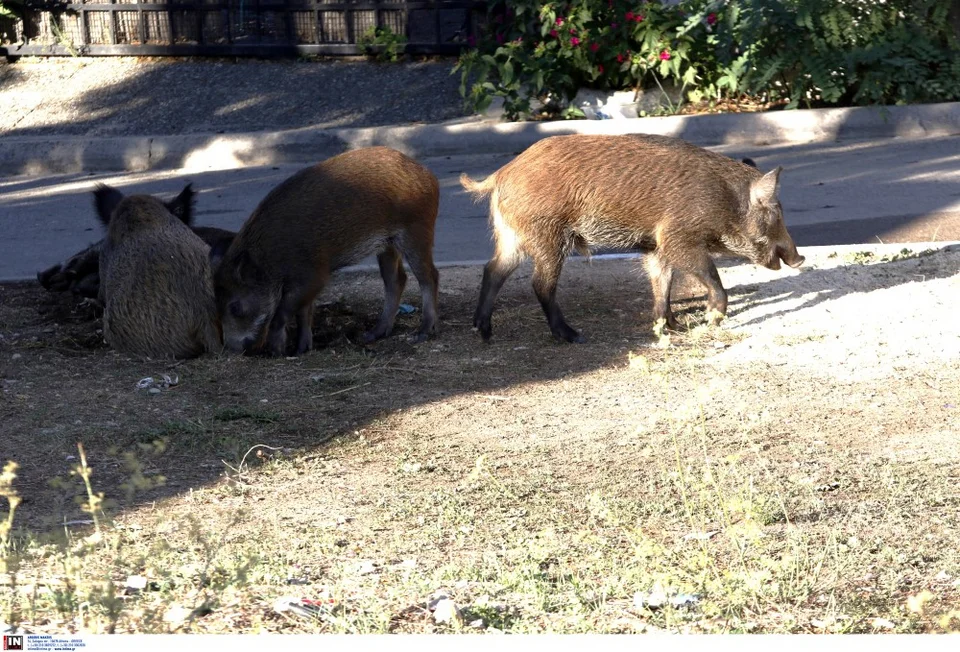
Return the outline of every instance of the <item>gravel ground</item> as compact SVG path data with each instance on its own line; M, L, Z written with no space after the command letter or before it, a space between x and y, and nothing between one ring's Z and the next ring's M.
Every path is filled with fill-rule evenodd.
M293 61L142 59L125 58L24 59L12 64L0 64L0 104L6 108L0 115L0 134L14 136L82 135L101 136L244 132L309 127L357 127L442 122L466 116L458 91L459 75L451 75L454 59L382 64L361 60Z

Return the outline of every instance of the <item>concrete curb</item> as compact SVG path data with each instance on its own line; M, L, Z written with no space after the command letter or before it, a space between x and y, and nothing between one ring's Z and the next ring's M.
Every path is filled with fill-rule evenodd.
M417 158L463 154L514 154L545 137L564 134L616 134L647 133L679 137L702 146L794 144L897 137L908 138L960 135L960 102L880 108L867 107L647 118L631 120L586 120L547 122L504 123L488 121L453 124L341 129L309 128L281 131L215 135L141 136L100 138L74 137L53 140L41 137L5 138L0 142L0 174L37 174L185 169L197 171L290 163L312 163L347 150L376 145L390 146Z

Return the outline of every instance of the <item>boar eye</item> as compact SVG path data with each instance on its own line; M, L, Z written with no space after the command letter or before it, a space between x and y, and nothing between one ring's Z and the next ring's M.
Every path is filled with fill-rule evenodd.
M244 317L245 313L244 307L241 302L237 301L229 303L229 311L231 315L235 318L240 318Z

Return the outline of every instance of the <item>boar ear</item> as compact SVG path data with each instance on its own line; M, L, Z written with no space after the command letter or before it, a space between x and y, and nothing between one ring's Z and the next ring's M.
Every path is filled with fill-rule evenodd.
M776 201L779 188L779 176L782 170L781 165L764 175L759 179L751 183L751 204L763 204L767 205L772 204Z
M193 205L196 193L192 188L192 184L189 182L177 197L165 203L168 210L176 217L189 227L192 223L193 217Z
M115 189L104 184L98 184L93 192L95 209L100 220L104 226L108 226L110 221L111 216L117 205L121 202L124 197L122 193Z
M215 270L218 267L227 251L232 241L232 238L224 238L214 242L211 246L209 254L211 269Z
M758 168L758 167L754 160L748 157L746 157L741 159L741 162L744 164L754 168Z

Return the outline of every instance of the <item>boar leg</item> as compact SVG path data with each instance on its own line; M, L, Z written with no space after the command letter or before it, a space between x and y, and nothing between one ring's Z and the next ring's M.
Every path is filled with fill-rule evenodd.
M712 325L717 325L725 317L727 306L727 293L723 287L716 267L709 255L702 251L682 251L671 257L670 261L674 267L695 276L707 288L707 320Z
M480 296L474 318L474 326L480 333L484 341L490 340L492 333L492 326L491 322L495 301L503 285L509 277L518 267L520 259L517 255L503 256L498 252L484 267Z
M296 312L298 354L302 352L300 348L306 341L312 342L312 313L306 314L305 310L312 309L313 300L320 290L310 291L297 287L285 289L269 325L266 345L268 354L272 356L282 356L286 354L287 334L287 326ZM317 285L322 290L323 283Z
M420 288L422 300L422 315L419 327L415 335L410 338L413 343L418 343L424 341L431 335L435 333L438 320L437 308L439 299L439 273L434 264L432 255L433 238L431 234L412 234L404 237L401 243L402 253L418 282Z
M567 324L556 301L556 289L562 267L562 258L558 255L542 255L534 258L534 269L532 277L533 288L546 316L550 328L555 337L571 343L585 343L585 338Z
M301 306L296 315L297 337L297 355L301 355L306 353L312 349L313 343L313 332L312 328L314 312L314 302L312 298Z
M401 297L407 278L403 268L399 252L391 245L386 250L378 255L377 259L385 291L385 295L383 311L376 326L371 330L364 333L361 339L362 343L367 344L389 335L393 328Z
M645 264L652 286L654 302L653 312L654 318L654 332L658 337L662 335L665 329L677 330L678 326L670 307L670 299L671 285L674 272L673 268L667 264L659 252L652 252L645 256Z
M290 309L286 306L284 301L281 301L269 325L267 341L267 353L272 356L280 356L285 355L286 347L287 335L286 331L291 313Z

